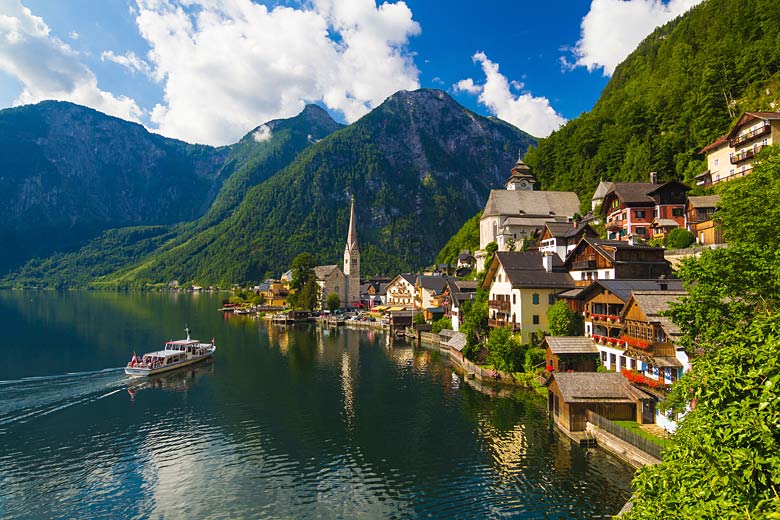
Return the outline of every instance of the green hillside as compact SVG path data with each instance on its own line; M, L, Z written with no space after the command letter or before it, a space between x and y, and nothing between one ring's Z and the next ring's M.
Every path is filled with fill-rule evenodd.
M481 117L463 108L442 91L424 90L395 94L361 120L308 147L291 165L251 190L228 218L198 233L175 248L155 253L140 262L99 280L98 285L140 285L170 281L225 285L279 275L299 252L312 252L322 264L339 262L346 235L350 195L356 196L363 274L393 273L430 264L449 237L482 206L491 188L501 184L516 159L518 150L526 150L535 139L500 120Z
M743 111L780 110L780 9L776 0L707 0L681 17L656 30L618 67L593 110L573 120L539 143L524 159L531 167L545 189L574 190L587 203L600 179L616 181L646 181L649 171L659 171L661 178L688 181L707 167L697 151L727 131L731 124Z

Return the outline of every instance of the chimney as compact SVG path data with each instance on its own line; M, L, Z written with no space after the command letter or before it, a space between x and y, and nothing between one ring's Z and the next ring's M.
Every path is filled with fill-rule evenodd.
M549 273L552 272L553 262L553 253L548 251L543 253L542 262L545 271Z
M657 280L657 284L659 285L660 290L664 291L668 290L668 281L665 275L661 274Z
M658 176L657 172L653 171L654 172L650 172L649 177L650 175L650 183L653 184L658 184Z

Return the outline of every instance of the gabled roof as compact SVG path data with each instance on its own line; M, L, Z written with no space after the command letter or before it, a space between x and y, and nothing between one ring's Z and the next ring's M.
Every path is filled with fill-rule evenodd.
M617 197L620 203L635 206L651 206L655 205L655 200L651 197L654 194L672 187L677 186L687 191L689 187L677 181L669 181L664 183L636 182L630 183L622 182L613 184L612 188L608 190L604 197L605 201L612 196ZM602 214L606 215L609 211L608 204L602 205Z
M589 244L599 254L613 263L621 261L615 257L617 251L633 250L652 251L663 251L663 248L644 245L634 245L626 241L600 239L584 236L567 256L565 263L566 268L569 269L573 258L585 247ZM631 262L637 263L636 259Z
M587 287L580 293L579 298L586 300L598 293L604 289L608 291L624 302L628 302L632 292L639 291L660 291L660 286L657 279L625 279L621 280L596 280ZM666 282L669 292L679 291L683 291L683 284L682 280L676 279L667 279Z
M394 277L386 286L392 285L396 283L396 281L402 280L406 281L406 282L414 287L417 276L418 275L407 273L403 274L400 274Z
M492 190L490 194L481 219L493 216L538 217L550 217L554 216L571 217L579 211L580 202L576 193L570 192L511 190Z
M432 291L437 294L441 293L446 286L449 279L449 277L441 276L427 276L423 275L417 277L415 285L427 290Z
M598 237L598 233L589 225L589 221L582 220L577 223L576 227L572 222L545 222L545 228L549 231L551 236L555 238L573 238L580 234L584 233L593 237Z
M720 200L720 195L709 195L705 196L688 196L688 203L691 207L699 209L714 208L716 207Z
M544 268L542 261L543 253L536 251L529 251L525 252L497 252L482 285L486 289L493 280L499 263L503 268L513 288L544 288L567 289L574 287L574 282L570 275L563 270L563 264L557 255L551 255L553 266L552 272L547 272Z
M653 291L634 291L623 311L623 319L626 315L633 300L634 303L646 317L650 323L658 323L666 332L669 336L677 336L681 334L679 327L668 317L661 314L670 309L672 302L678 302L688 293L683 290L655 290Z
M478 281L474 280L459 280L455 278L448 278L448 284L452 293L459 292L476 292L479 285Z
M609 181L602 181L598 185L591 200L603 199L606 194L614 185L614 183Z
M317 280L325 280L335 269L339 269L337 265L324 265L322 266L318 266L314 267L313 271Z
M582 372L566 373L553 373L547 383L547 387L553 381L557 382L558 388L565 403L585 403L600 402L623 403L634 403L638 400L651 399L649 395L633 387L621 373Z
M728 135L723 135L711 143L700 150L699 153L702 154L706 153L710 151L718 148L722 145L727 144L728 139Z
M556 355L575 354L597 354L599 351L591 337L579 336L546 336L543 341L550 349L552 353Z
M724 137L728 139L733 139L741 128L752 121L759 119L767 121L772 120L780 120L780 112L745 112Z

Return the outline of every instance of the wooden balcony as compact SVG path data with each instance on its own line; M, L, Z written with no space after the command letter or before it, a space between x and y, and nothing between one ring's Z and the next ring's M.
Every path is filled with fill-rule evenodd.
M731 164L737 164L743 161L754 158L765 146L764 145L760 145L742 152L731 155L730 160Z
M771 124L767 122L760 127L745 134L741 135L729 140L730 147L736 147L743 143L747 142L758 137L762 136L771 132Z
M491 319L489 319L488 322L490 328L497 328L506 327L510 325L510 323L505 320Z
M489 300L488 305L489 309L493 309L503 311L510 311L510 302L507 300Z
M590 260L573 261L571 269L574 270L593 270L597 268L597 263L595 259L588 259Z
M608 230L619 230L623 228L623 221L619 220L611 220L613 221L607 223L604 227Z
M620 325L621 321L620 316L607 314L586 313L586 317L590 318L592 322L596 323L597 322L608 325Z

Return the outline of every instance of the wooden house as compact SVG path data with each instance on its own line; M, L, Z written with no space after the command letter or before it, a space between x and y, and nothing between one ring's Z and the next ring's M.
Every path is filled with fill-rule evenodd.
M586 427L586 411L590 410L609 420L636 420L639 424L652 423L655 415L655 398L632 386L624 376L618 373L580 372L567 373L563 372L556 372L545 382L548 389L548 409L558 426L569 431L584 431Z
M590 226L591 218L570 222L546 222L542 231L538 248L540 252L552 252L557 254L563 261L570 251L575 248L583 236L587 236L593 238L599 238L598 233Z
M564 265L578 287L584 287L597 280L618 279L655 279L662 275L668 276L672 273L670 263L664 258L664 249L659 247L653 247L642 245L635 245L622 241L598 239L584 236L567 257Z
M556 336L545 336L541 346L545 349L546 367L550 372L596 372L597 362L599 354L596 346L591 338L579 336L572 337Z
M711 195L707 196L689 196L686 205L686 227L696 238L696 243L703 245L721 244L725 242L721 228L714 220L714 214L720 199L720 195Z

